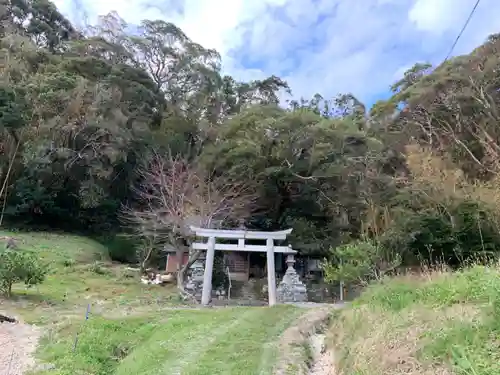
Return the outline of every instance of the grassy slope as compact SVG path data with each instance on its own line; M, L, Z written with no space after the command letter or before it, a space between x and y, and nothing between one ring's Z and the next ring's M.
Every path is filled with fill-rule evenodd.
M13 301L2 301L2 308L20 314L26 321L40 324L45 323L50 323L53 319L57 319L61 312L74 313L83 316L88 303L93 304L93 311L106 312L124 311L140 307L179 303L172 287L161 288L139 284L135 271L127 271L125 266L112 264L107 257L107 249L99 243L84 237L39 232L35 233L12 233L0 232L0 236L12 236L19 239L18 243L19 247L36 251L45 262L49 264L50 272L45 282L36 288L27 289L22 285L16 285L14 289L15 296Z
M56 365L57 371L50 373L59 375L88 374L144 375L157 374L210 375L214 374L243 375L270 374L277 352L276 340L288 325L297 317L298 310L287 307L277 307L271 311L267 308L238 308L182 311L178 310L167 311L160 315L127 318L122 320L113 320L91 317L88 322L73 326L72 331L53 343L47 343L44 359ZM72 351L76 331L80 331L78 343L76 351Z
M493 267L477 267L455 273L439 273L389 280L368 289L357 302L340 313L331 330L335 349L339 375L432 374L451 374L494 375L500 374L500 271Z
M25 320L44 326L45 334L38 355L45 361L55 365L55 369L48 371L43 374L77 374L156 375L181 373L185 375L223 374L240 375L269 374L277 356L276 339L302 311L285 305L273 308L239 308L192 310L178 310L180 304L172 287L145 286L139 283L135 274L126 270L124 266L112 264L107 260L106 249L93 241L82 237L41 233L1 233L19 238L21 247L37 251L43 259L50 263L51 273L45 283L34 289L26 290L22 284L15 287L16 298L12 301L0 300L1 309L21 315ZM84 317L87 304L91 304L91 312L88 322ZM76 333L79 345L73 350Z

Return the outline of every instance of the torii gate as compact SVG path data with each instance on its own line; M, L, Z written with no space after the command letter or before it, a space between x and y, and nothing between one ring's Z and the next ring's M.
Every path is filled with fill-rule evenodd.
M286 230L270 232L239 230L228 230L208 229L190 226L190 229L199 237L209 238L207 242L199 242L193 243L192 248L196 250L206 250L206 255L203 284L201 303L205 306L209 304L212 290L212 276L215 250L228 251L261 252L267 252L268 296L269 305L272 306L276 304L275 253L296 254L298 251L292 250L291 246L274 246L274 240L285 240L288 235L292 232L291 228ZM244 243L246 239L266 240L266 245L248 245ZM238 240L238 244L221 244L216 242L216 238Z

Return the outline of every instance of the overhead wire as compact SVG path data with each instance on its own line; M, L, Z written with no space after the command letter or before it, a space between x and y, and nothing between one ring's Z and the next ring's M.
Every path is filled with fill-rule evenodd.
M454 42L451 47L443 62L443 63L447 61L450 57L454 50L458 42L462 36L468 25L473 16L481 1L482 0L477 0L468 17L465 23Z

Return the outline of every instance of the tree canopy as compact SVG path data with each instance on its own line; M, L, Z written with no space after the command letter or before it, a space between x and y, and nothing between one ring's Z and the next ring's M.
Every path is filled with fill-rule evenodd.
M148 216L148 222L166 223L169 231L174 223L202 215L201 203L196 206L194 196L206 205L215 195L208 187L218 186L218 199L224 199L222 182L251 189L251 203L239 218L210 211L213 219L221 219L227 227L240 225L243 218L248 228L271 230L293 227L292 244L300 253L328 256L332 247L363 238L375 238L410 263L415 257L437 251L447 261L456 261L458 248L463 259L475 252L492 253L500 243L496 218L498 213L497 184L500 157L499 35L493 35L469 55L456 57L436 67L424 62L417 63L391 86L393 96L368 108L350 92L328 100L320 96L280 103L280 93L291 91L286 82L275 76L243 83L221 72L221 55L194 42L176 25L160 20L145 20L133 31L115 12L99 18L98 24L80 31L47 0L15 0L2 8L0 16L0 191L1 221L10 225L40 226L97 233L128 231L122 216L130 210ZM167 191L170 196L186 193L181 212L154 211L158 220L151 220L153 195L170 186L185 186L184 191ZM172 168L179 168L197 183L174 185ZM154 171L162 190L146 183ZM174 242L170 232L165 241Z

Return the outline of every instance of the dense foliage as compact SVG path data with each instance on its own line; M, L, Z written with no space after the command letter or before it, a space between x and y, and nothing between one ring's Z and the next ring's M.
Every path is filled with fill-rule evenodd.
M20 249L2 249L0 252L0 294L10 297L13 284L19 282L23 282L28 288L39 284L43 282L48 271L48 269L46 265L42 263L36 253Z
M318 94L312 99L279 103L280 91L289 91L288 84L277 77L243 83L223 74L219 54L195 43L175 25L159 20L146 20L130 34L130 27L114 13L101 17L96 25L79 31L47 0L13 0L0 11L0 202L2 223L84 231L96 234L136 231L147 237L153 232L156 244L186 245L185 225L193 223L240 225L242 217L248 227L269 230L293 227L292 245L303 254L329 255L332 248L362 238L399 255L398 259L410 264L423 258L455 264L483 255L495 257L500 243L497 177L500 152L499 37L494 35L469 55L452 59L437 67L418 63L392 86L393 96L368 109L350 93L326 101ZM246 191L245 212L230 212L226 202L237 203L235 191L222 190L228 184ZM175 196L175 207L162 202L163 191ZM117 258L127 259L127 255L115 254Z

